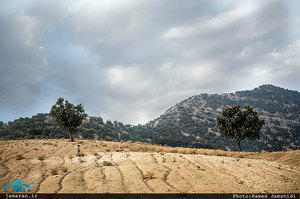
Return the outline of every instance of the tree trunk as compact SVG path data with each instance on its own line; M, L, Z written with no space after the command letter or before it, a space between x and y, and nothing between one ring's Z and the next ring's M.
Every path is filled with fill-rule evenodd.
M75 141L73 139L71 130L68 131L68 132L70 139L70 141Z
M241 152L240 140L239 142L238 140L238 144L237 142L238 146L239 152Z

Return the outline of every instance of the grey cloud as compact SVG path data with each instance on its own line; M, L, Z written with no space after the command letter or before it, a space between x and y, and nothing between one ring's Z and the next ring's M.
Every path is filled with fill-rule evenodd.
M0 32L0 44L1 48L0 55L0 90L1 96L0 101L0 105L8 108L17 109L23 109L25 105L26 107L38 100L40 91L42 88L41 84L43 79L47 74L47 64L44 58L43 50L35 43L34 39L37 35L36 25L37 27L36 20L25 14L21 14L15 18L9 19L0 19L0 25L3 31Z
M36 22L36 26L32 26L32 37L21 34L13 21L7 22L3 17L0 26L6 27L0 38L1 46L1 78L1 92L7 98L0 99L1 106L13 107L13 104L29 104L30 100L35 100L41 105L47 106L59 96L65 97L74 103L83 103L90 115L101 115L106 119L117 120L127 123L145 122L158 116L174 104L192 95L203 93L230 92L243 89L251 89L264 82L299 90L299 81L295 74L299 74L299 36L295 33L300 24L299 17L291 7L290 2L273 0L268 2L256 1L231 1L227 4L222 1L160 1L121 1L116 7L111 0L108 5L93 1L69 1L65 3L58 1L45 1L32 3L23 13ZM40 44L46 39L50 40L44 45L44 50L39 49ZM61 42L62 47L47 44L51 42ZM67 31L62 38L58 31L62 29ZM33 43L30 47L26 46L26 41ZM11 65L10 69L3 65ZM9 88L16 92L8 92ZM54 59L50 58L51 52ZM12 109L8 108L7 113Z

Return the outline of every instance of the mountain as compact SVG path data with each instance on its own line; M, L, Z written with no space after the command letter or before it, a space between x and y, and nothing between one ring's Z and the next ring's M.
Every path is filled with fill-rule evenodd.
M293 91L270 85L263 85L253 90L241 91L235 93L225 94L204 94L193 96L173 106L158 118L145 125L146 128L151 129L153 134L148 137L154 137L155 143L159 140L164 140L173 146L172 140L176 139L180 143L192 147L217 148L231 150L237 150L235 142L227 138L221 137L217 130L216 121L216 116L220 114L222 109L228 105L238 104L242 107L247 104L253 106L254 110L258 112L259 117L265 119L266 124L261 131L261 139L256 141L250 141L246 140L242 141L242 149L249 151L257 151L262 150L273 151L293 149L300 149L300 92ZM142 136L147 139L146 133ZM157 136L160 139L156 140Z
M103 122L102 117L90 117L83 122L78 131L77 137L82 138L112 140L128 140L139 141L171 146L176 146L230 150L238 150L234 140L223 137L218 133L216 123L216 118L227 105L238 104L242 107L246 104L253 106L258 115L266 121L266 125L261 129L260 139L255 141L243 140L241 144L242 149L246 151L258 151L262 150L271 151L277 151L293 149L300 149L300 93L271 85L263 85L252 90L243 91L227 94L202 94L191 97L173 106L158 118L144 125L140 125L134 126L116 121L112 122L111 121ZM36 138L57 138L68 137L67 133L58 127L49 115L40 113L30 118L20 118L7 124L0 122L0 139Z

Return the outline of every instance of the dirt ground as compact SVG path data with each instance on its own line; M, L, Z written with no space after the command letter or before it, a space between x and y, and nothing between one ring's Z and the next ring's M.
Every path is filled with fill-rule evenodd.
M300 151L248 153L229 152L217 150L208 150L176 148L158 146L141 143L123 142L112 142L89 140L70 142L66 140L18 140L16 141L0 141L0 193L5 193L4 186L13 183L15 179L23 179L23 183L35 182L31 187L31 192L44 193L300 193ZM81 153L79 157L77 154L77 143L80 143Z

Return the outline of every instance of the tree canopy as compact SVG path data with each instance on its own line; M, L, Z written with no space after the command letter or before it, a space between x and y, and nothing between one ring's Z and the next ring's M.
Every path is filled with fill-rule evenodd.
M241 148L240 144L242 140L246 138L251 140L258 139L259 139L260 130L261 128L265 123L265 121L258 118L258 114L252 109L254 108L249 105L245 105L245 109L241 110L239 105L233 105L225 107L222 111L221 115L217 116L217 121L218 129L222 136L231 138L235 138L238 145L239 152L240 150L241 152Z
M87 115L82 104L77 104L79 105L75 106L62 98L58 98L56 104L52 106L50 113L50 115L54 118L57 125L65 129L68 133L70 137L70 140L73 141L73 139L72 135L77 129L81 124L83 119L84 119L88 116Z

